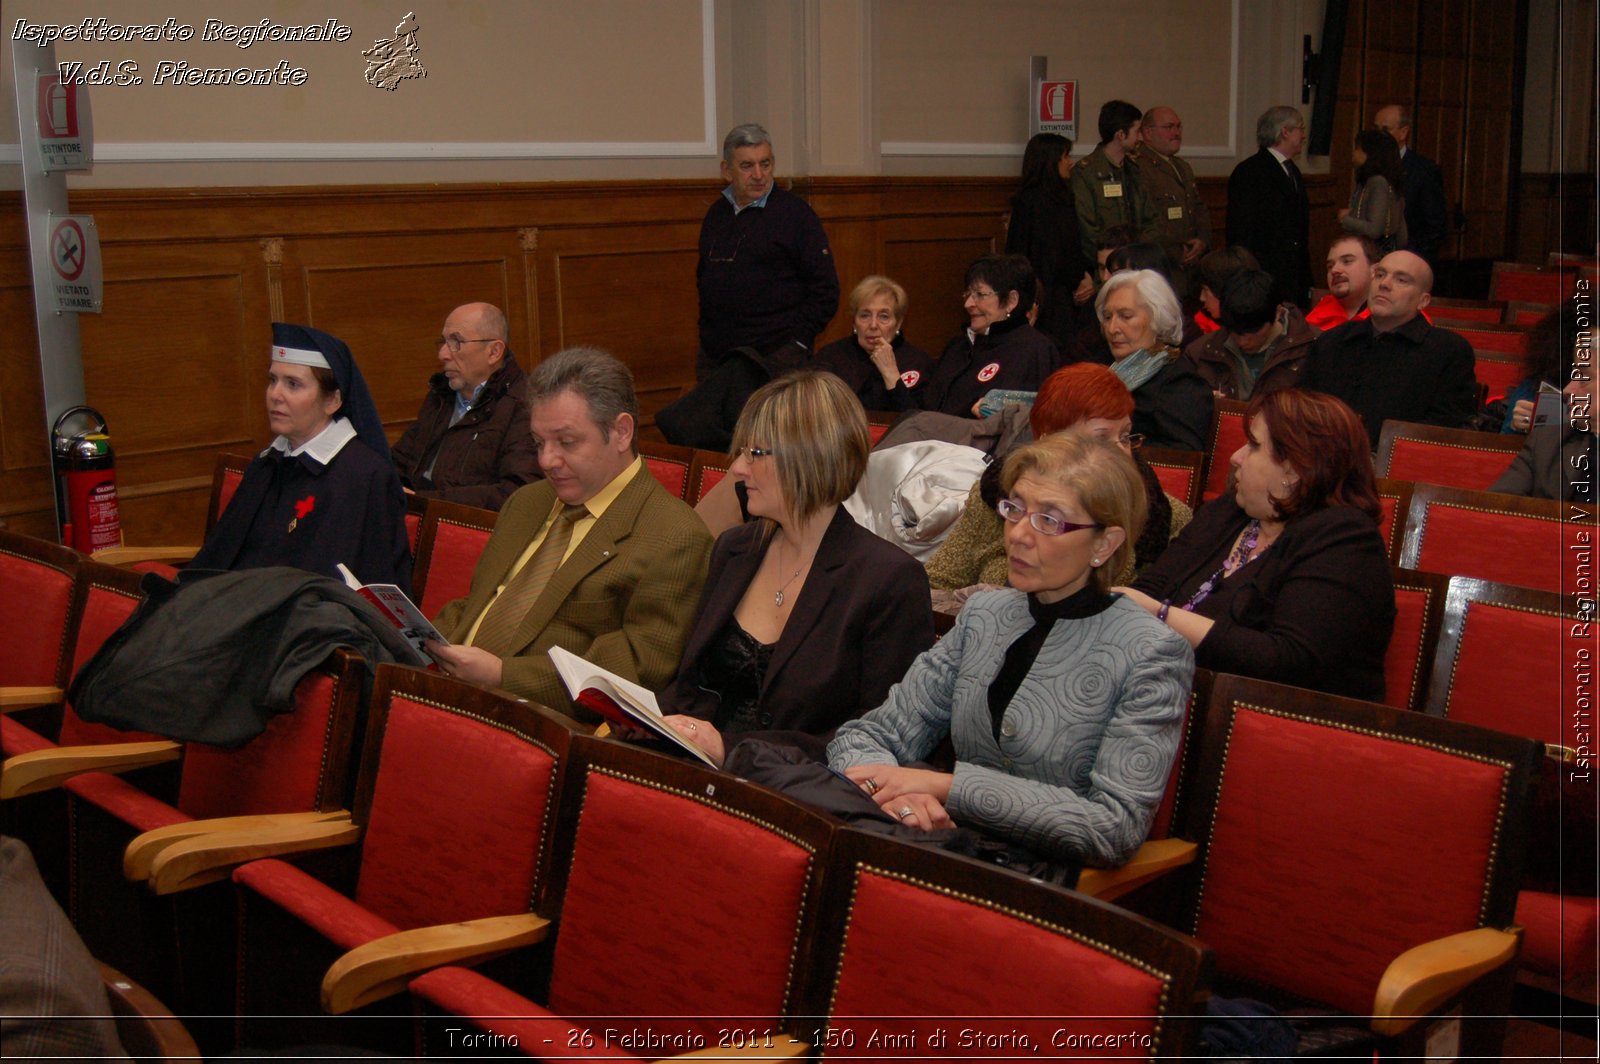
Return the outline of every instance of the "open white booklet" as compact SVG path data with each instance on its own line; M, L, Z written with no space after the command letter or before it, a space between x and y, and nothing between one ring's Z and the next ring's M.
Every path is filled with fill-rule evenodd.
M335 565L348 587L360 594L394 625L425 661L433 661L424 648L424 642L429 639L448 646L450 641L446 640L398 585L390 584L362 584L344 564Z
M666 725L653 692L559 647L550 647L548 654L575 702L602 715L615 724L626 727L641 727L671 742L710 766L719 767L706 753Z

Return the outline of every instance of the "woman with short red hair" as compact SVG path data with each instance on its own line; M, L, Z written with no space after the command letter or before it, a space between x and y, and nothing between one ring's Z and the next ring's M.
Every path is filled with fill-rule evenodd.
M1132 433L1133 395L1111 369L1094 363L1079 363L1053 372L1041 386L1030 412L1030 425L1035 441L1060 431L1079 431L1114 442L1133 457L1146 487L1147 517L1144 530L1136 542L1132 569L1116 577L1122 581L1156 559L1194 514L1185 503L1164 493L1154 473L1137 453L1143 438ZM994 509L1000 499L999 474L1005 455L997 455L972 489L964 510L926 566L932 588L950 591L981 584L1007 587L1008 574L1003 525Z
M1396 614L1387 550L1378 529L1379 507L1367 437L1360 418L1340 399L1299 389L1286 389L1253 398L1246 412L1247 440L1230 458L1233 492L1206 505L1158 562L1143 572L1127 593L1195 646L1198 667L1381 702L1384 694L1383 662Z

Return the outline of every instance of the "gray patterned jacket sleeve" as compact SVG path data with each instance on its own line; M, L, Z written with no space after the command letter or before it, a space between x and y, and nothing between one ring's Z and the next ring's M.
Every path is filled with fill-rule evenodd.
M1193 651L1181 637L1124 598L1094 617L1057 623L1006 712L996 741L986 697L1011 642L1031 624L1023 594L1005 591L973 597L951 634L918 660L884 706L842 729L829 750L833 766L915 760L927 754L949 729L958 761L947 806L957 823L1002 836L1049 855L1110 866L1126 860L1144 839L1176 753L1184 708L1193 675Z

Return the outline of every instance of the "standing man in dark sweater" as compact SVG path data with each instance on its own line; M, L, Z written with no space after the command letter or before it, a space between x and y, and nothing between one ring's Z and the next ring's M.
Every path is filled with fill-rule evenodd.
M761 383L803 364L838 307L840 287L828 240L817 215L802 199L775 185L773 149L767 131L756 123L736 125L724 138L721 174L727 186L705 214L700 235L696 276L699 299L699 349L696 361L696 389L657 413L657 425L670 442L708 449L726 449L743 402Z
M775 185L773 151L767 131L756 123L736 126L724 140L721 173L727 185L705 215L700 236L697 272L700 344L696 378L702 380L736 348L749 347L773 370L795 368L805 357L837 309L841 288L821 220L802 199Z
M1300 386L1330 394L1344 400L1362 419L1375 449L1385 420L1417 422L1452 428L1464 428L1476 412L1477 398L1473 351L1462 336L1430 324L1420 311L1429 303L1433 274L1425 260L1411 252L1397 251L1385 256L1374 269L1369 304L1370 316L1325 333L1312 344Z

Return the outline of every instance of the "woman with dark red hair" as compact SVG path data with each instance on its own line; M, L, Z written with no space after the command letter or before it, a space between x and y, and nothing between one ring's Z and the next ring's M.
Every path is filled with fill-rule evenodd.
M1034 440L1061 431L1080 431L1118 444L1135 462L1146 486L1147 518L1144 531L1136 541L1132 569L1115 577L1123 581L1160 556L1173 536L1194 516L1188 505L1164 492L1152 469L1137 455L1143 439L1132 432L1133 395L1111 369L1094 363L1078 363L1050 374L1037 393L1029 417ZM980 584L1000 586L1008 585L1008 563L1004 541L1004 526L995 509L1000 499L1000 471L1005 455L996 455L972 489L964 510L926 566L930 583L934 589L953 590Z
M1194 645L1198 667L1376 701L1384 695L1383 660L1395 621L1394 593L1385 545L1378 530L1379 507L1367 437L1360 418L1340 399L1299 389L1286 389L1253 398L1246 412L1247 440L1230 458L1234 492L1203 506L1168 551L1125 592Z

